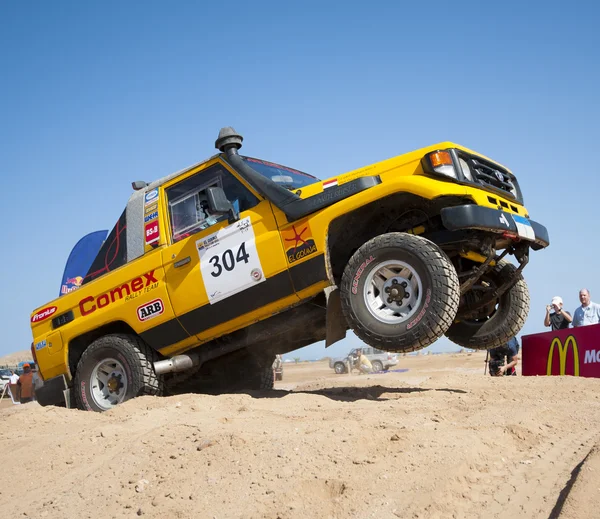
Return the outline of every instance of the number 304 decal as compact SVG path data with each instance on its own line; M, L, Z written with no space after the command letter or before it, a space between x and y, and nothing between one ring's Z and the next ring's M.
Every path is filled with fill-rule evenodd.
M196 245L200 260L200 268L209 303L214 303L251 287L265 280L260 260L256 247L254 230L248 217L241 220L197 241Z
M236 263L242 263L248 264L249 260L249 256L246 250L246 243L244 242L240 245L235 257L232 249L227 249L220 257L217 255L211 257L209 261L216 268L211 272L211 276L218 277L223 273L223 270L230 272L234 270L236 266Z

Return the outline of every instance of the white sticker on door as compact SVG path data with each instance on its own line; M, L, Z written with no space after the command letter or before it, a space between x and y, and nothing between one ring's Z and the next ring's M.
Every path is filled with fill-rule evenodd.
M256 248L254 231L250 221L250 217L246 217L222 229L195 242L199 255L201 273L210 304L217 302L265 281L261 264Z

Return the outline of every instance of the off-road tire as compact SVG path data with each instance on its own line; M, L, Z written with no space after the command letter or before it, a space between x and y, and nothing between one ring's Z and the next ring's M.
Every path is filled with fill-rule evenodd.
M530 297L527 284L520 274L517 283L500 297L498 308L487 320L460 320L460 313L457 317L457 321L447 330L446 335L452 342L463 347L480 350L484 350L504 345L519 333L526 321L530 307ZM512 276L517 268L509 262L502 260L488 273L491 279L499 282Z
M187 382L184 387L186 391L215 394L249 391L266 390L273 390L275 374L272 366L276 355L259 355L249 351L238 351L233 354L215 359L206 365L206 371L199 373L197 377Z
M157 358L157 354L143 340L136 336L124 334L110 334L94 340L84 352L77 366L74 382L74 391L76 404L79 409L100 412L107 410L97 403L90 389L91 377L94 367L104 359L114 358L122 364L127 376L127 390L123 401L142 395L161 395L163 391L162 379L155 374L153 363Z
M345 364L340 362L336 362L335 364L334 362L334 370L336 374L343 374L347 373L347 368ZM340 365L341 367L341 368L339 367Z
M456 271L449 258L436 244L420 236L394 232L381 235L369 240L355 252L344 270L341 286L342 309L349 325L357 336L368 345L385 351L404 352L416 351L429 346L444 334L455 318L459 302L459 281ZM367 307L364 294L365 282L371 271L387 260L403 261L416 271L421 280L423 296L417 308L412 310L411 318L398 324L383 323L373 316Z
M249 361L237 369L234 367L227 377L224 387L228 392L251 390L272 390L274 387L274 372L272 368L272 362L255 362Z
M383 365L380 360L379 362L378 360L372 362L372 366L373 372L382 372L384 368L383 369Z

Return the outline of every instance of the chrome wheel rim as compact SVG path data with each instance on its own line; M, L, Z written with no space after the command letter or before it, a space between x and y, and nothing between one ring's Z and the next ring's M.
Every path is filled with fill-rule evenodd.
M378 264L371 270L366 279L363 290L364 300L369 312L379 321L388 324L400 324L410 319L416 312L421 302L423 290L421 278L414 268L407 263L397 260L389 260Z
M98 362L92 371L90 378L90 389L91 395L96 405L104 410L110 409L123 402L128 388L128 382L125 370L122 364L114 358L108 358Z

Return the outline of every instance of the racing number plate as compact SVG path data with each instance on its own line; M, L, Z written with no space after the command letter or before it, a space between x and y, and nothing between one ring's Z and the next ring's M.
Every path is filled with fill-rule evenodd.
M250 221L250 217L246 217L231 225L227 226L212 234L196 241L196 246L199 255L201 273L210 304L217 302L253 286L265 280L261 263L256 248L254 230Z
M514 221L516 225L518 235L523 238L534 241L535 239L535 233L532 227L527 218L517 215L512 215Z

